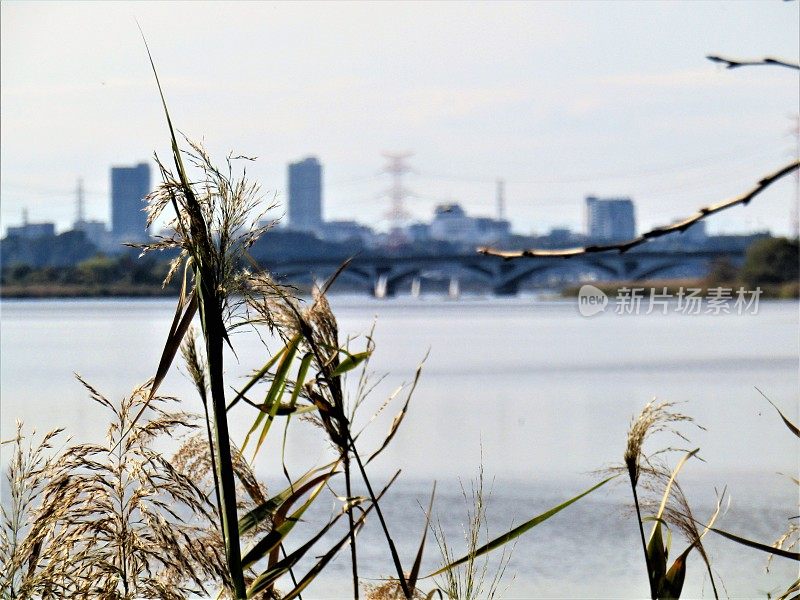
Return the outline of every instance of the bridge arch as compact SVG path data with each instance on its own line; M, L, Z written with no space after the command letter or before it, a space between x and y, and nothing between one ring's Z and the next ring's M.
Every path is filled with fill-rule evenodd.
M576 275L592 274L597 278L615 278L619 276L618 270L604 261L591 257L587 258L551 260L543 263L524 267L503 276L502 272L494 288L495 293L502 295L512 295L517 293L521 284L532 277L550 272L560 272L564 274L574 273ZM580 276L572 276L575 281L579 280Z

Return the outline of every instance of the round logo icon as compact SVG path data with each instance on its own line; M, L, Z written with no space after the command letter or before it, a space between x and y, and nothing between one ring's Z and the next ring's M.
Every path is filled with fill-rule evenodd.
M586 317L590 317L604 311L608 303L608 297L601 289L589 284L580 287L578 298L578 308L581 315Z

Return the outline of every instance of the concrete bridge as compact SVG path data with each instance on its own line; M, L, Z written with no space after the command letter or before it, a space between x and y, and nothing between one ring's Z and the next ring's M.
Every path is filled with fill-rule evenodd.
M581 255L570 258L550 257L523 258L509 261L476 253L433 256L382 256L356 255L340 278L362 285L373 293L390 296L407 286L411 289L413 281L442 280L473 282L499 295L515 295L525 282L541 287L556 287L594 280L639 280L659 278L698 278L707 275L713 262L724 258L738 266L744 259L744 251L654 251L640 250L622 254L616 252ZM300 283L311 279L324 280L335 272L342 263L340 258L314 258L262 263L280 280Z

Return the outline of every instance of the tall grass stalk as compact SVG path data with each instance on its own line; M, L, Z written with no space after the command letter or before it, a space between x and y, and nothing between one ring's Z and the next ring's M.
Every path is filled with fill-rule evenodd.
M451 600L465 600L494 599L499 594L499 588L517 541L510 547L504 546L497 567L489 580L489 560L488 555L480 559L477 553L483 539L489 541L489 531L487 513L487 507L492 495L491 489L487 491L484 484L484 469L481 463L477 480L472 482L469 494L461 483L461 491L466 510L466 522L463 533L467 548L466 553L467 561L459 566L445 571L440 582L436 582L438 586ZM444 565L455 563L456 557L440 519L431 527Z
M341 345L337 321L324 294L336 275L322 288L314 290L313 300L308 308L302 308L296 299L264 273L251 277L248 303L255 312L268 320L294 348L299 342L318 375L307 382L295 381L294 388L302 387L303 393L317 409L314 416L307 416L324 430L340 459L344 473L347 503L346 510L350 535L352 581L354 598L359 598L359 583L354 512L356 505L352 490L352 460L355 460L380 522L404 591L408 591L399 557L375 492L355 443L351 424L360 401L358 397L350 411L345 396L344 376L358 365L369 360L373 347L370 341L366 351L354 355ZM359 389L365 385L362 378Z
M241 555L234 474L232 463L225 394L223 346L228 340L226 324L229 297L235 290L238 264L244 252L260 236L261 230L253 225L253 210L259 201L258 186L250 184L244 177L234 181L229 157L227 174L214 167L209 157L201 146L190 143L193 153L188 154L194 167L202 174L198 184L193 183L186 169L153 60L148 48L148 54L161 98L170 135L175 174L158 162L163 182L148 198L148 224L152 223L169 204L174 210L174 237L152 245L145 249L180 248L181 252L171 272L177 269L182 261L193 271L194 285L189 306L196 301L205 342L213 437L212 451L215 455L216 488L231 584L236 600L244 599L247 594ZM176 328L170 333L159 369L163 376L180 344L187 329ZM180 323L190 323L192 315L188 309ZM181 313L183 301L181 296L176 316Z

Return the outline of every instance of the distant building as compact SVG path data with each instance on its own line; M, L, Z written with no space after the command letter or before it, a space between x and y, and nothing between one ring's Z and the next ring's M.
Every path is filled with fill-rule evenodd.
M536 237L534 244L542 247L556 249L562 249L574 246L583 245L586 241L585 236L577 233L565 227L557 227L552 229L545 235Z
M107 234L106 224L104 222L97 220L79 220L74 223L73 228L76 231L82 231L85 235L87 240L99 246L104 242Z
M552 243L559 244L567 244L571 242L572 238L572 231L567 228L552 228L547 236Z
M362 225L352 220L336 220L322 223L319 229L319 232L323 240L334 242L342 242L358 240L366 244L373 235L373 231L368 226Z
M687 229L682 236L689 243L701 245L705 243L707 238L706 227L705 221L698 221Z
M296 230L314 232L319 231L322 221L322 167L316 157L309 157L301 161L288 165L288 211L289 227Z
M511 232L510 227L510 222L504 219L498 219L483 217L478 217L474 219L476 234L476 242L483 244L488 244L500 242L510 236Z
M146 163L140 163L132 167L112 167L111 172L112 235L119 240L139 240L146 237L146 219L144 198L150 191L151 182L150 175L150 166Z
M634 208L631 198L613 198L603 199L593 196L587 196L586 204L587 235L590 240L596 242L610 243L633 239L636 235Z
M430 225L426 223L412 223L406 227L406 236L410 243L423 243L429 241L431 238L430 229Z
M25 222L20 226L11 226L7 228L7 236L12 237L17 237L25 239L36 239L55 236L55 224L46 222L42 223L31 223Z
M502 220L485 217L469 217L460 205L454 203L438 205L435 209L434 218L429 227L429 237L434 240L465 244L484 244L500 242L510 235L510 223L506 220Z
M670 251L682 251L704 249L709 249L708 244L713 242L714 238L707 235L704 221L699 221L690 226L682 232L677 232L651 241L649 245L654 249ZM681 223L684 219L673 220L671 225Z

